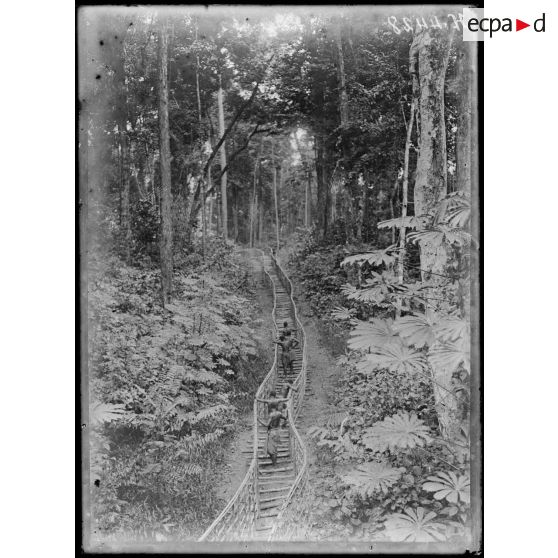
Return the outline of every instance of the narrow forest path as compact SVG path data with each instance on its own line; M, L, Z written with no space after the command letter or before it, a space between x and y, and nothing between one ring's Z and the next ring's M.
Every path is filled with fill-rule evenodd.
M215 490L215 495L221 503L221 509L233 497L247 472L252 454L247 448L252 440L253 432L253 411L251 407L239 416L235 432L229 443L225 459L219 466L218 479ZM251 299L254 304L253 318L259 320L258 329L265 340L266 361L261 371L261 377L265 376L274 359L274 352L275 326L272 318L273 302L273 295L268 286L262 282L262 264L258 254L244 260L245 268L250 270L254 287Z

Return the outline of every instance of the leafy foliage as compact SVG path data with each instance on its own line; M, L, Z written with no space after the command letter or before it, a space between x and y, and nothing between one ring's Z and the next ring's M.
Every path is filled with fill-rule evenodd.
M368 462L356 467L356 469L342 476L342 480L353 487L359 493L365 496L369 496L379 490L386 494L389 488L398 480L402 473L402 469L394 468L383 463L373 462Z
M444 540L444 525L435 521L437 514L433 512L427 512L422 506L415 509L407 508L404 513L400 513L392 514L385 522L386 533L389 538L394 541L417 542L432 542Z
M386 267L392 265L395 260L395 256L392 254L393 248L391 246L383 250L379 250L363 254L359 254L347 257L342 261L341 266L356 264L362 266L365 262L373 266L380 266L385 265Z
M357 368L362 371L373 371L381 368L385 368L394 373L407 373L417 371L426 371L428 367L426 359L423 353L415 350L405 345L399 341L391 344L383 348L375 348L376 352L366 355L364 359L358 363Z
M460 500L467 503L471 502L469 490L470 482L468 475L458 475L452 471L447 472L440 472L435 476L428 477L428 481L422 485L423 489L429 492L435 492L434 498L438 500L445 499L449 502L455 504Z
M356 327L351 331L351 336L348 342L348 347L352 349L369 350L376 350L399 344L398 343L396 332L394 331L390 320L372 319L368 322L358 321Z
M430 436L430 428L423 423L415 414L403 413L386 418L382 421L374 424L372 427L365 429L363 440L364 444L369 448L375 451L383 452L387 449L392 450L410 448L427 445L432 439Z

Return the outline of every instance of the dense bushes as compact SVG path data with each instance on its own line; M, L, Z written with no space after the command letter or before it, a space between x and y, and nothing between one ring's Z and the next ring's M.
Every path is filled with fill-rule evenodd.
M315 440L318 459L310 474L311 484L309 537L317 539L337 539L345 537L368 540L405 541L466 541L470 527L469 486L468 393L466 363L456 344L467 341L467 323L457 312L456 281L437 288L437 296L443 296L447 306L425 317L421 313L428 293L429 283L417 281L418 275L412 268L405 273L405 283L399 283L394 273L395 254L392 247L380 250L358 247L365 254L348 256L358 250L353 246L323 246L310 237L299 237L291 250L290 264L307 299L317 315L328 324L324 332L343 372L334 397L339 413L324 417L308 433ZM439 344L456 369L451 386L451 396L458 401L460 433L442 437L433 389L436 385L428 371L430 359L441 358ZM411 250L407 261L412 264L417 252ZM337 332L337 345L331 342L331 332Z
M91 482L94 533L105 540L139 539L167 540L197 536L224 504L218 501L214 492L215 476L239 412L249 409L254 392L267 368L263 342L258 331L254 303L248 302L250 283L246 273L238 273L239 265L232 256L230 245L216 240L203 264L199 265L197 252L193 251L181 258L182 274L176 273L173 303L163 308L160 304L160 273L146 266L126 267L117 257L110 257L92 266L89 278L89 377L91 408ZM226 267L228 272L220 272L219 267Z

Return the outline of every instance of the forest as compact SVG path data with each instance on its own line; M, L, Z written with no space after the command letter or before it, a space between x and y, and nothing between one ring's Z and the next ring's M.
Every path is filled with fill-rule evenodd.
M84 498L90 544L195 542L226 506L245 471L232 457L249 426L255 395L274 358L273 295L245 256L258 250L275 257L292 281L294 297L306 332L309 383L299 430L310 459L299 537L305 541L444 543L473 548L480 524L478 297L477 55L474 43L463 42L458 8L310 7L220 8L81 8L78 15L80 235L81 239L83 334L82 389L85 413ZM329 369L327 389L318 392Z

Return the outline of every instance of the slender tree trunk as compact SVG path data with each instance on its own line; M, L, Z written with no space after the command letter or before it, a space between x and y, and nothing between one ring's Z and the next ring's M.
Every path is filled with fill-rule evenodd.
M418 105L420 116L419 150L414 190L414 203L415 215L425 217L425 227L433 226L440 202L447 193L446 131L444 111L444 82L452 36L447 30L423 29L415 35L411 49L411 75L418 75L419 93ZM441 367L431 363L432 372L434 381L433 386L436 408L442 435L447 437L452 435L458 426L457 403L455 396L451 392L452 370L447 367ZM441 283L445 274L448 256L446 247L443 243L439 245L423 240L420 244L420 258L423 279L434 285L431 292L435 293L437 284ZM432 313L433 305L428 304L426 314Z
M206 211L206 201L205 178L202 171L202 176L199 177L200 182L201 194L202 229L202 256L205 261L206 254L206 240L207 234ZM200 148L202 150L204 138L203 135L203 126L202 111L199 80L199 56L196 54L196 93L198 112L198 129ZM198 23L196 20L195 35L195 40L198 41Z
M227 174L225 171L221 177L221 208L222 216L221 221L223 238L228 239L228 219L227 196ZM223 90L221 84L221 75L219 78L219 86L217 99L218 101L219 125L219 129L220 139L225 135L225 126L223 100ZM222 171L227 167L227 161L225 143L224 141L220 149L220 164Z
M307 174L307 178L305 186L305 203L304 224L305 228L309 228L311 224L311 172L310 167L308 167Z
M398 283L403 285L404 273L404 266L406 254L406 230L405 221L407 216L408 202L409 168L410 148L416 108L416 99L413 94L410 111L410 115L407 124L407 131L404 155L404 164L402 182L401 220L401 224L399 230L399 245L398 268ZM401 298L397 302L396 315L398 318L401 314Z
M257 155L254 163L253 180L253 188L251 200L250 205L250 215L249 244L250 248L254 246L254 241L255 231L254 229L255 225L257 202L257 192L256 188L257 184L257 173L259 161L259 155Z
M345 69L341 31L341 22L336 27L336 33L335 35L337 51L337 59L338 63L337 68L339 92L339 107L341 126L346 127L349 119L348 98L346 83Z
M316 148L316 164L317 186L317 200L318 222L318 226L322 234L323 235L327 229L326 220L327 222L327 194L326 192L327 186L325 178L324 142L321 134L317 134L315 138Z
M458 49L457 53L458 97L456 147L456 190L470 195L471 189L471 166L472 156L471 112L473 79L471 48L472 50L472 43L464 41Z
M168 104L168 71L167 67L168 59L168 45L167 26L165 21L159 31L158 43L159 61L159 74L158 78L159 102L160 161L161 175L161 225L160 258L163 304L170 302L172 293L172 274L173 268L172 251L171 174L171 159L169 133Z
M261 191L260 196L259 207L258 230L258 241L261 245L263 241L264 214L264 208L263 191Z
M278 205L277 182L277 168L274 157L274 144L272 139L272 155L271 155L273 167L273 191L274 199L275 217L276 239L276 248L278 254L280 246L279 211Z

